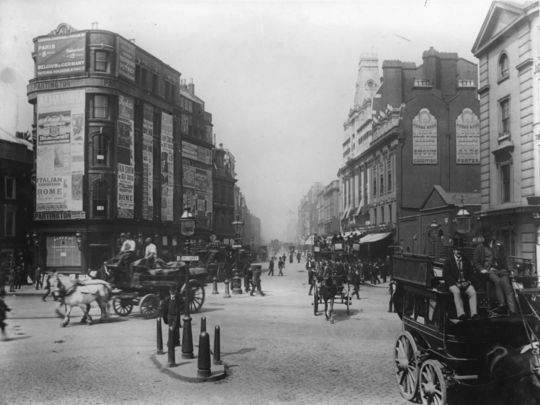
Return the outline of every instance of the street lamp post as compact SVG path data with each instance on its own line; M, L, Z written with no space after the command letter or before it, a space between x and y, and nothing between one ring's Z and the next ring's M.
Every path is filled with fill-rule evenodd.
M191 327L190 306L190 299L191 289L189 283L189 273L190 261L195 258L186 255L181 257L181 260L186 263L185 272L185 282L184 286L186 293L184 308L184 322L182 348L182 358L193 358L193 347ZM189 237L193 236L195 232L195 226L196 222L195 219L191 213L189 207L185 207L180 220L180 229L181 233L185 238L185 245L186 253L189 253Z
M239 215L237 215L235 221L232 222L233 227L235 232L235 238L233 248L236 252L235 270L232 282L232 292L235 294L242 294L241 277L240 278L239 260L240 250L242 246L241 239L241 234L244 223L240 219Z

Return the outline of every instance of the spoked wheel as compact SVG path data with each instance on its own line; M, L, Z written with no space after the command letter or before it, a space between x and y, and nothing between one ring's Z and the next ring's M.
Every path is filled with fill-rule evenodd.
M422 404L427 405L445 405L447 397L447 388L446 383L442 369L442 365L436 360L426 360L422 365L420 369L419 382L419 393Z
M154 294L146 294L141 300L139 306L141 315L146 319L151 319L156 318L159 314L159 306L160 304L158 296Z
M124 299L121 297L115 297L114 296L112 305L113 305L114 312L120 316L126 316L130 314L132 312L133 308L133 304L131 300Z
M419 371L420 368L419 363L417 346L412 336L409 332L405 332L397 338L394 350L394 361L396 368L396 377L400 390L401 396L407 400L412 400L415 396L417 391Z
M205 291L203 285L198 281L193 279L189 281L190 294L189 295L189 305L190 313L198 312L201 308L204 302L205 298ZM186 297L186 290L185 286L183 286L181 292L185 301Z
M314 301L313 303L314 313L315 317L318 313L318 311L319 297L317 287L315 286L313 296Z

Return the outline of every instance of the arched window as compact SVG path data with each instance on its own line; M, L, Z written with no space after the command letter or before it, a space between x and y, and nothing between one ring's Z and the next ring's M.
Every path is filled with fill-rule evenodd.
M90 136L91 140L91 146L92 150L91 161L92 166L110 166L111 142L111 137L108 130L102 128L98 131L92 132Z
M499 62L499 79L504 79L508 77L509 75L509 63L508 56L504 53L500 55Z
M110 209L110 189L108 183L104 180L100 179L93 182L91 188L91 212L92 218L108 218Z

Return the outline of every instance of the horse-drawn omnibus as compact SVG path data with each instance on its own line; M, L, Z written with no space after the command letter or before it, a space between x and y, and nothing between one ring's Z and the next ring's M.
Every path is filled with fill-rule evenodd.
M525 288L514 291L520 313L512 315L496 315L489 310L489 300L486 290L478 288L479 318L462 321L456 317L452 296L442 285L442 263L435 262L430 256L406 254L394 256L393 270L396 287L393 299L396 310L402 322L402 331L396 341L394 348L395 373L400 392L405 399L426 404L446 404L448 390L463 387L487 388L504 387L503 393L509 394L516 403L526 403L521 398L540 398L540 364L538 338L540 331L539 305L540 301L540 288Z

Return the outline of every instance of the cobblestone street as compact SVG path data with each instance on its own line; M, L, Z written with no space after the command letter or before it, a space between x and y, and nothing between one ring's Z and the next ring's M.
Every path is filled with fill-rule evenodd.
M41 403L72 403L73 398L86 403L173 403L214 404L289 403L297 404L349 402L367 404L406 404L399 395L393 374L392 355L394 341L400 329L400 323L396 315L387 312L387 288L366 286L361 289L360 300L354 299L350 316L346 316L346 305L335 302L335 324L326 321L323 314L313 316L312 297L307 294L307 275L302 264L287 264L284 277L263 275L262 287L267 296L234 295L229 299L224 298L223 284L219 284L219 295L212 294L212 286L208 284L203 312L193 315L193 338L196 355L201 316L205 316L212 343L215 324L221 327L222 360L228 365L229 376L220 382L195 384L181 381L159 371L149 358L155 353L155 321L141 319L137 307L127 319L113 315L112 321L87 327L78 323L80 314L76 309L71 324L65 328L60 328L60 320L53 315L55 303L40 301L36 291L29 288L5 299L13 309L8 320L8 333L14 339L0 344L0 370L5 384L0 402L4 404ZM177 348L177 363L182 361Z

